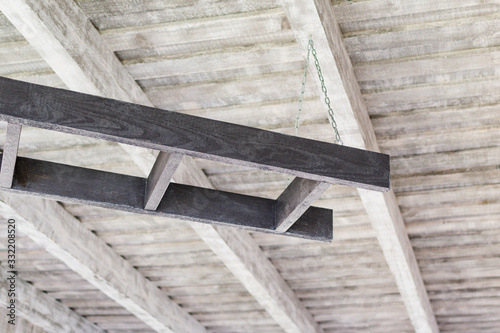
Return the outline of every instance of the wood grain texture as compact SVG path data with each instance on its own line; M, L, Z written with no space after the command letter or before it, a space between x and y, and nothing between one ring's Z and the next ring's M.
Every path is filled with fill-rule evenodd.
M36 198L32 198L29 202L17 195L1 193L0 209L3 216L9 216L15 219L20 229L40 246L44 247L52 255L64 263L79 276L78 285L73 287L78 290L83 289L81 278L85 279L108 296L158 332L207 332L203 326L158 289L152 282L146 279L133 267L112 249L71 215L58 203ZM44 290L61 290L60 280L51 285L49 281L37 285Z
M228 225L254 231L275 233L275 200L266 199L178 184L170 184L156 211L147 210L143 208L146 184L146 179L142 178L112 173L23 158L18 158L12 191L39 196L55 200L71 202L127 211L140 214L150 214L163 217L178 218L191 221L221 225ZM283 235L326 241L330 241L332 237L332 211L328 209L310 207L294 225Z
M326 183L299 178L295 178L292 182L276 200L275 216L276 230L278 232L286 232L302 215L323 192L330 187L330 184Z
M146 210L156 210L160 202L164 195L166 190L169 185L173 175L182 159L182 154L172 154L164 152L160 152L154 165L148 177L146 185L145 205L144 206Z
M22 125L10 124L10 122L7 126L6 139L2 156L2 162L0 172L0 187L5 187L9 188L12 184L12 179L16 162L21 131Z
M250 166L336 184L341 184L386 192L390 187L389 172L389 156L364 150L300 138L228 123L224 123L168 111L161 111L148 107L57 89L30 84L3 78L0 82L1 88L0 101L1 119L32 126L109 140L132 145L190 155L230 163Z
M17 276L15 278L15 297L16 315L19 317L15 320L17 329L21 317L33 324L48 332L78 331L84 333L102 333L105 331L88 320L84 318L66 306L52 298ZM8 272L4 267L0 267L0 303L4 307L8 306L10 283L7 278L12 276L12 273Z

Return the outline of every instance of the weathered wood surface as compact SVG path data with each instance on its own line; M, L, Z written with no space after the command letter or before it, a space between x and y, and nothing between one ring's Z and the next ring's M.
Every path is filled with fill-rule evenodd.
M161 151L148 177L146 184L145 205L145 209L150 210L156 210L156 209L161 201L170 182L174 173L182 159L182 155L178 154L173 154L162 152Z
M122 66L109 66L107 62L94 62L89 65L85 56L87 51L95 58L114 59L100 36L89 23L73 1L57 3L62 6L54 10L55 4L48 6L41 3L23 2L29 6L28 12L40 12L45 15L30 15L29 22L23 22L22 18L26 16L19 6L13 5L12 9L17 12L17 27L32 40L56 39L56 43L63 44L63 48L44 47L38 44L41 48L40 53L50 60L56 72L65 77L68 87L79 91L82 87L77 81L84 80L84 85L95 81L108 83L101 86L103 96L114 97L113 91L119 91L119 99L136 101L126 88L130 82L130 77ZM316 327L314 321L289 288L282 288L287 285L278 274L274 274L275 279L273 292L268 294L253 293L260 303L275 302L273 295L288 294L289 302L279 304L284 312L286 317L272 316L286 330L290 320L302 327ZM231 38L217 39L219 47L231 47L234 40L240 46L252 43L293 40L293 36L287 27L287 19L282 19L281 24L281 31L268 35L252 34L244 39L239 32ZM226 4L233 10L245 8L249 13L253 10L263 10L277 6L274 2L266 3L241 3L239 0L235 3L215 4L201 10L199 6L189 6L185 13L206 16L216 16L216 22L221 14L228 14ZM210 182L191 158L184 158L185 166L181 165L177 177L181 182L202 186L211 186ZM258 248L252 237L247 237L244 244L234 243L225 250L226 257L235 254L233 262L241 261L238 257L238 253L244 253L245 247ZM269 271L276 271L268 261L258 262L247 257L243 264L255 267L264 266ZM65 73L65 60L60 64L57 59L68 59L70 68L75 61L80 70L72 76ZM147 155L134 159L143 171L147 168L151 158ZM139 103L149 104L145 94L141 93L138 85L133 85L132 90L140 93L138 97ZM217 246L225 240L220 237L210 237L205 240ZM184 46L176 49L191 52L188 34ZM198 51L206 49L205 42L195 44ZM214 230L204 228L197 231L200 235ZM246 275L236 271L236 276L241 280L246 279ZM177 11L173 16L177 22L183 19ZM135 17L127 22L136 26L139 20ZM50 29L47 37L45 28L39 31L36 27L41 25ZM120 27L127 21L121 16L118 20ZM145 17L156 17L155 13L148 12ZM84 39L74 41L74 34ZM234 30L224 26L220 31ZM33 23L34 29L24 29ZM108 75L108 67L112 68L113 72ZM164 13L173 14L168 8ZM193 229L197 229L197 224L192 224ZM75 46L81 52L74 52ZM102 66L93 67L94 63ZM19 33L14 38L19 39ZM125 147L129 152L131 147ZM153 54L158 50L151 50ZM123 3L118 7L123 8ZM267 284L262 287L267 289ZM110 17L105 13L104 17ZM98 24L94 21L94 27ZM112 60L113 65L117 62ZM82 26L85 31L81 31ZM109 78L113 79L110 83Z
M15 276L15 297L16 323L15 327L19 326L20 317L24 319L48 332L76 331L81 332L95 333L104 331L87 319L82 317L69 308L42 292L23 280L19 276ZM12 275L4 267L0 267L0 303L4 307L9 307L8 300L12 298L8 296L10 287L10 282L6 279Z
M386 191L390 188L389 173L389 156L363 150L283 135L242 126L224 123L168 111L161 111L148 107L67 91L24 83L4 78L0 80L2 88L0 98L1 115L0 119L32 126L98 138L149 148L163 150L231 163L250 166L305 177L324 182L360 187L373 190Z
M286 232L302 215L311 205L331 184L299 178L295 178L283 193L276 199L275 214L275 223L277 232Z
M16 195L1 193L1 214L15 219L18 227L39 245L47 249L49 253L63 262L76 273L78 284L72 287L76 290L80 290L82 278L93 284L94 288L98 288L108 296L157 331L172 332L206 332L205 328L195 319L164 294L150 281L146 279L120 256L94 234L83 226L78 220L68 213L57 203L34 198L28 202ZM50 281L40 281L34 285L41 290L49 290L53 288L66 289L71 283L71 279L61 286L61 281L55 280L52 285ZM53 274L45 274L50 279L54 278Z
M497 0L383 1L332 1L344 37L353 42L350 57L356 61L354 70L363 94L378 113L370 118L382 151L398 157L398 174L392 181L420 267L434 278L424 283L432 303L439 299L437 319L441 332L498 331L497 307L494 302L486 303L500 288L499 277L467 278L483 260L500 255L495 233L481 235L481 231L495 231L498 217L497 195L485 187L498 184L500 175L494 155L498 140L498 96L488 85L498 80L498 42L493 47L495 29L488 28L483 22L497 22ZM172 3L154 0L138 5L132 1L85 1L77 2L100 30L105 40L116 41L117 55L138 77L145 76L156 63L168 69L168 60L184 59L213 61L218 56L243 52L269 54L295 40L284 14L270 8L280 6L274 1L245 2L237 1L194 3L190 1ZM176 68L178 74L139 80L157 105L199 116L292 134L302 70L293 68L296 63L268 64L255 58L250 68L243 61L240 68L209 70L199 76L188 69ZM371 329L366 317L371 316L372 332L413 332L411 326L361 306L364 300L376 310L379 295L396 295L398 291L392 280L380 285L380 276L363 276L334 282L323 279L321 258L342 270L369 264L373 251L382 256L375 238L355 240L356 230L363 236L371 235L368 230L351 228L334 232L341 239L326 247L310 245L309 241L258 233L253 236L280 269L293 272L295 258L317 273L316 282L292 280L296 296L319 308L325 303L321 325L325 332L357 332ZM172 242L179 240L179 262L166 230L156 236L143 231L149 227L160 228L160 222L118 213L112 218L109 211L68 205L89 228L93 228L125 251L129 240L136 250L147 250L146 244L159 237L153 259L144 262L153 266L155 262L178 264L184 259L199 265L192 257L201 250L207 258L208 249L203 243L190 241L195 236L182 229L172 229ZM46 137L33 130L32 135L45 139L38 147L33 140L20 155L65 163L62 157L68 154L68 161L77 165L143 176L127 161L120 161L118 154L98 146L78 146L78 142ZM65 86L40 60L15 29L0 14L0 35L3 70L12 78L59 87ZM286 177L257 171L218 168L211 161L199 160L212 182L222 190L276 199L287 185ZM227 291L233 293L235 307L239 306L237 295L245 289L237 282L225 284L182 285L180 278L175 278L175 286L169 287L166 278L161 283L171 295L181 295L188 308L199 309L205 304L198 295L224 296ZM331 142L325 113L309 75L299 136ZM335 222L343 225L367 225L369 221L359 201L333 185L325 194L340 200L328 200L326 204L337 210ZM22 258L36 260L47 255L38 250L22 250ZM117 307L100 307L98 313L113 315L128 315ZM456 262L456 271L448 270L437 279L440 263ZM337 303L348 305L349 314L325 306ZM222 32L204 40L203 28ZM277 328L253 324L253 331L271 331ZM77 308L79 314L95 315L95 308ZM70 149L71 143L83 150L81 159ZM227 326L215 325L212 329L220 332L231 331ZM169 33L172 38L156 39L155 28L161 34ZM61 283L45 281L47 287L61 289ZM350 134L348 122L340 120L340 128ZM411 45L390 42L394 38L411 41ZM132 255L134 264L150 257ZM99 166L97 156L112 155ZM190 27L190 34L182 36L176 33ZM392 308L383 306L388 313L399 314ZM144 230L134 239L133 229ZM329 87L329 94L337 95L336 90ZM378 43L390 46L381 51ZM252 22L262 22L262 30ZM167 248L163 257L160 244ZM259 14L268 16L259 21ZM120 163L122 169L112 169ZM412 163L402 162L409 157ZM215 263L213 256L207 263ZM223 81L212 82L213 77ZM240 9L247 15L237 14ZM139 248L141 238L145 244Z
M6 139L2 155L2 159L0 173L0 187L4 187L8 188L11 187L13 178L14 170L16 162L21 131L22 126L14 124L8 124L6 134Z
M144 209L143 204L146 191L146 179L142 178L110 173L53 163L23 158L18 158L12 191L19 193L35 195L55 200L72 202L91 205L143 214L153 214L159 216L184 219L191 221L222 225L229 225L249 230L276 233L282 233L275 230L275 200L248 196L178 184L171 184L168 188L156 211ZM328 209L310 207L301 217L284 235L307 238L325 241L331 241L333 212Z

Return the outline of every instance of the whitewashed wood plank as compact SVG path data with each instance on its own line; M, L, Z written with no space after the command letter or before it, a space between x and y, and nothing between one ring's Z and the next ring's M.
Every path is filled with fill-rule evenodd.
M467 127L484 127L498 122L498 104L491 105L465 106L455 106L433 109L415 110L385 117L377 117L372 119L376 133L378 138L385 139L391 136L395 136L403 134L417 133L430 131L447 130L457 129Z
M500 164L500 147L493 146L489 148L483 148L450 152L418 155L405 157L396 157L391 160L391 172L393 175L414 174L440 171L444 171L452 169L465 169L479 167L496 166Z
M350 17L345 20L341 20L340 25L344 35L350 35L356 32L371 30L383 31L394 30L406 25L413 25L431 22L442 21L447 21L470 17L476 17L480 20L479 16L490 14L498 10L498 5L492 1L488 3L478 1L474 3L461 1L459 5L434 10L435 6L431 7L429 5L421 10L416 12L403 12L411 7L407 4L401 7L399 13L391 13L392 15L380 17L370 17L371 12L362 12L363 18L353 19ZM349 11L345 6L336 6L336 12L342 15L346 10ZM386 5L384 15L394 7ZM380 0L376 6L384 6ZM359 2L357 5L362 6ZM375 3L370 4L375 6Z
M497 184L500 177L500 171L494 166L481 167L457 170L448 170L439 174L412 175L397 177L393 177L392 181L392 185L398 193L409 191L420 191L437 189L454 188L466 186L484 185L491 184Z
M245 49L229 50L226 52L220 49L218 53L212 54L205 54L164 59L160 58L139 59L128 61L124 63L125 67L136 80L162 77L185 76L189 75L200 76L206 72L216 72L220 71L227 72L227 78L239 73L236 71L242 68L258 67L263 68L279 67L282 63L290 63L295 62L301 64L294 70L300 70L303 65L303 61L300 50L296 44L290 43L291 44L271 48L267 45ZM203 80L216 80L224 77L210 77ZM252 75L265 74L267 71L259 71Z
M177 87L175 86L168 86L152 87L145 90L148 96L156 107L168 110L176 111L228 106L251 103L258 103L293 98L297 98L297 84L300 80L301 71L292 71L294 72L272 74L268 76L246 78L242 78L220 83L202 83ZM311 97L315 95L311 86L306 86L305 97ZM187 100L182 96L197 96L196 100ZM269 86L280 86L281 90L268 89Z
M400 135L396 136L389 140L385 139L380 140L380 146L383 151L393 157L423 154L441 153L444 152L466 150L484 148L494 146L500 146L500 140L498 133L500 127L500 123L484 127L470 128L464 128L453 130L447 130L419 133L417 137L415 134ZM463 135L466 131L467 135Z
M128 26L139 26L154 23L158 23L206 18L222 16L245 12L259 11L277 7L276 1L272 0L260 1L252 1L232 0L221 3L217 1L210 1L201 3L189 1L180 3L176 1L172 3L154 0L152 1L143 1L139 7L132 0L125 3L118 1L108 1L104 3L97 1L80 1L78 3L99 30Z
M500 81L495 77L486 80L484 79L461 83L456 83L445 85L433 85L416 88L412 88L401 90L384 92L364 95L371 114L385 114L391 112L404 112L417 109L421 109L451 107L458 105L480 105L497 104L500 99L498 92L500 88Z
M187 43L205 41L213 39L217 39L232 38L238 36L247 36L261 34L273 33L281 31L284 14L281 9L276 8L268 10L264 12L235 14L226 16L222 19L203 19L191 20L137 27L107 30L101 31L101 33L106 42L113 51L126 50L140 48L147 48L158 47L163 45ZM231 25L231 29L226 28Z
M153 45L149 48L138 48L126 50L115 51L115 54L123 61L152 57L176 58L186 56L191 56L196 54L200 55L220 50L242 50L253 49L261 44L269 46L273 44L282 45L293 43L295 39L292 31L284 26L282 30L270 33L244 36L238 36L212 40L203 40L186 43L177 44Z
M371 19L372 20L401 15L407 15L439 10L451 10L460 7L471 6L484 4L486 1L476 0L444 0L436 4L430 0L419 0L408 3L398 0L379 0L381 1L361 2L352 4L348 3L335 7L335 12L338 17L339 22L346 22ZM496 2L490 0L485 3L494 3Z
M381 64L368 64L355 67L355 72L360 81L360 85L363 91L391 89L398 89L414 85L418 85L438 83L447 83L453 81L462 81L469 80L476 77L495 76L500 72L500 66L497 65L500 61L500 53L494 49L476 49L458 52L444 56L434 56L426 58L408 59L403 59L389 63Z

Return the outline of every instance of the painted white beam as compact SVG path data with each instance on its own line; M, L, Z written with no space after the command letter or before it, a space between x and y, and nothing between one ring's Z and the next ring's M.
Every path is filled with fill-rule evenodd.
M343 140L346 145L380 152L365 103L356 78L330 1L326 0L280 0L285 10L297 40L302 49L306 52L310 36L312 36L324 78ZM388 264L408 312L411 321L417 333L439 332L437 324L410 241L407 234L402 216L393 191L385 193L376 193L372 191L358 190Z
M70 268L147 324L159 332L183 332L187 333L198 332L207 332L203 326L150 281L145 278L131 265L102 240L88 229L56 202L33 197L29 201L23 196L0 192L0 212L2 216L15 219L19 229L56 258L62 261Z
M12 277L12 273L9 273L4 267L0 267L0 304L3 308L10 306L10 299L14 299L16 320L14 327L7 323L6 332L8 328L17 328L19 333L20 318L24 319L48 332L72 332L93 333L104 332L104 331L60 302L57 301L28 283L15 276L14 280L6 280ZM15 297L9 297L11 281L15 283Z
M77 5L71 0L51 2L32 0L1 0L0 9L61 78L70 89L150 106L151 104L146 95L134 81ZM248 233L235 230L230 230L195 223L191 226L228 267L239 267L243 269L231 269L234 274L286 332L321 332L319 326L263 253L258 245ZM185 155L172 180L191 185L214 188L207 177L192 158ZM147 176L155 160L152 153L124 146ZM231 233L238 237L241 242L229 242ZM257 254L252 257L248 256L248 252Z

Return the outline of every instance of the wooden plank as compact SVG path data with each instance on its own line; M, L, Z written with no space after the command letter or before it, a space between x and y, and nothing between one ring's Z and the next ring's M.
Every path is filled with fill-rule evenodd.
M274 230L275 223L274 210L275 204L274 200L231 193L178 184L170 184L156 211L148 210L143 208L146 184L146 180L142 178L105 172L24 158L18 158L18 163L14 177L13 192L35 195L54 200L90 205L142 214L184 219L189 221L232 226L249 230L274 233L281 233ZM328 209L310 207L285 235L296 237L327 241L332 240L332 211ZM107 190L95 190L100 188Z
M102 3L101 1L80 1L79 4L99 30L109 29L133 26L141 26L168 22L175 23L178 21L202 21L208 18L217 18L220 20L228 16L238 15L240 13L247 13L252 16L252 12L256 12L265 11L271 8L277 7L275 0L255 1L228 0L223 3L211 2L194 3L190 1L186 4L179 4L179 0L173 3L162 1L152 1L142 2L140 7L132 1L120 1L115 0Z
M9 123L7 127L6 137L6 141L4 147L2 155L2 162L0 172L0 187L11 188L12 182L17 155L22 125L13 124Z
M48 332L68 332L73 331L89 333L104 332L104 331L69 308L15 275L15 298L16 313L19 317L24 319ZM0 303L4 307L9 306L8 302L9 284L10 283L8 279L14 274L7 271L4 267L0 267ZM20 320L18 317L16 323Z
M323 192L330 187L330 184L301 178L295 178L292 182L276 200L275 216L276 230L278 232L286 232L302 215Z
M46 201L39 198L33 198L28 202L21 197L11 194L0 193L0 210L3 216L9 216L15 219L21 230L55 257L59 259L79 275L154 329L163 332L207 332L203 326L153 285L151 281L144 278L141 274L75 218L66 212L62 206L55 202ZM44 283L40 285L50 287L50 283ZM44 308L35 308L39 311Z
M344 125L340 128L340 133L345 143L349 145L379 151L377 141L363 97L348 54L330 1L321 0L298 1L294 0L281 0L290 23L299 44L305 54L310 36L312 36L323 71L324 80L329 91L335 91L331 98L332 104L335 105L337 122ZM358 189L358 192L375 231L380 245L399 290L411 321L416 332L439 332L439 330L413 250L393 190L384 194ZM351 132L342 131L343 126L354 130Z
M168 187L174 173L181 161L183 155L174 153L172 154L161 151L148 177L146 185L145 208L147 210L156 210Z
M156 109L114 100L2 78L0 82L0 118L12 122L80 135L98 138L141 147L161 150L229 163L249 166L335 184L339 184L386 192L390 188L389 171L389 156L364 150L291 136L233 124L225 123L169 111L160 112ZM44 107L40 109L39 104L43 103Z

